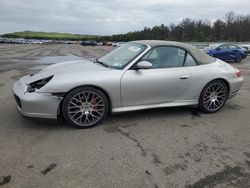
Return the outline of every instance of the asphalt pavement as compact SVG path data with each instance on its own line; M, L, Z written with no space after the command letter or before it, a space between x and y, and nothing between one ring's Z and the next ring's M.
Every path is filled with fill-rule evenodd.
M214 187L226 188L230 187L241 188L250 187L250 57L238 64L231 63L242 71L245 82L239 95L228 101L222 110L214 114L203 114L190 107L167 108L124 113L111 116L102 124L91 129L81 130L72 128L63 123L51 120L27 119L20 116L16 110L15 103L11 90L14 82L23 75L38 71L46 65L65 60L84 59L99 57L114 49L111 47L83 47L79 45L65 44L56 45L0 45L0 187L61 187L93 187L100 188L123 187L145 187L160 188L185 187L189 188Z

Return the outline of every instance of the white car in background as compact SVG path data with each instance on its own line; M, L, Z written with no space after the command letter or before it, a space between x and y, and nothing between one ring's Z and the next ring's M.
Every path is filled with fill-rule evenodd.
M116 42L118 43L113 43L113 47L119 47L127 43L125 42Z
M246 49L248 54L250 53L250 44L244 44L242 45L241 46L241 47Z

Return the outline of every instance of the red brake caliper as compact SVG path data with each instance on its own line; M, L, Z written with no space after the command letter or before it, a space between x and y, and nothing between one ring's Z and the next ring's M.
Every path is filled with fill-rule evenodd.
M96 100L95 98L92 102L93 108L95 110L97 110Z

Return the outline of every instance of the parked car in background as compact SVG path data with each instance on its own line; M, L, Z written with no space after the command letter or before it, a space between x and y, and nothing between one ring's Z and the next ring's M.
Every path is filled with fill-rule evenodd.
M78 128L89 128L95 126L105 118L108 113L114 113L153 108L177 106L196 106L201 111L207 113L212 113L216 112L222 108L227 100L238 93L243 83L243 79L240 71L228 64L218 59L212 57L192 46L183 43L163 41L134 41L123 45L102 57L93 61L87 60L83 60L64 63L60 63L48 66L37 74L24 76L14 84L13 91L17 106L18 111L25 116L45 118L59 118L64 119L71 125Z
M21 44L34 45L46 43L50 43L52 41L48 40L36 39L32 39L16 38L0 38L0 43L13 44Z
M112 46L114 44L112 42L108 42L107 41L106 46Z
M250 44L244 44L242 45L241 46L241 47L246 49L248 54L250 53Z
M99 46L103 46L103 42L98 42L97 45Z
M86 46L96 46L97 44L97 42L93 40L89 40L87 41L83 41L79 44L81 45Z
M72 41L68 41L68 40L63 43L65 44L74 44L74 42Z
M107 41L102 41L102 45L105 46L107 45Z
M81 40L80 45L85 46L86 45L86 41L82 41Z
M247 50L237 45L233 44L222 44L215 48L207 51L206 53L213 57L215 57L222 60L226 61L230 61L241 62L241 60L246 58L247 56Z
M117 43L113 43L113 47L119 47L127 43L125 42L115 42Z

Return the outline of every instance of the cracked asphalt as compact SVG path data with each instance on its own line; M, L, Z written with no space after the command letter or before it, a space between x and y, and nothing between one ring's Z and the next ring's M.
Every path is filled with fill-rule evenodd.
M37 71L46 65L57 61L99 57L114 49L110 47L84 47L77 45L54 44L56 45L0 45L0 177L0 187L91 187L102 188L119 187L180 188L184 187L191 188L213 187L226 188L246 188L250 187L250 62L250 57L239 64L231 63L242 71L245 81L240 94L236 97L228 101L222 110L214 114L202 114L191 108L185 107L148 110L118 114L111 116L101 125L91 129L83 130L73 129L65 124L52 120L30 119L23 118L17 113L11 91L13 83L20 77L28 73Z

